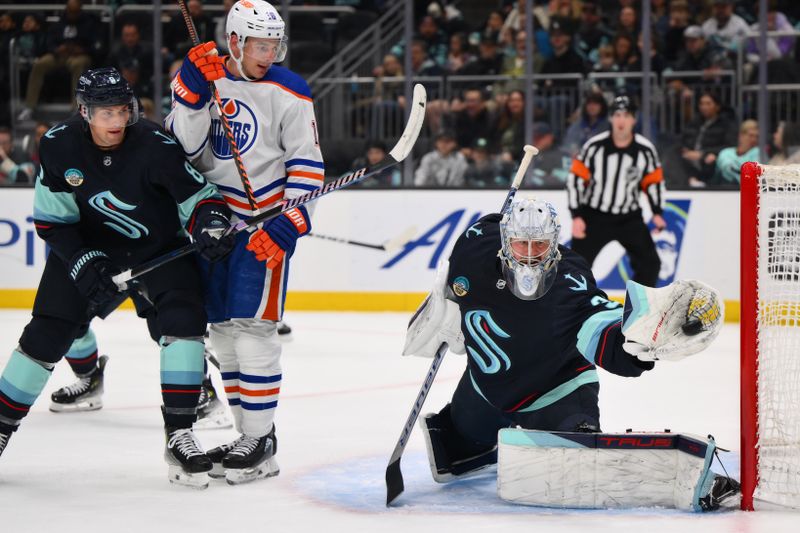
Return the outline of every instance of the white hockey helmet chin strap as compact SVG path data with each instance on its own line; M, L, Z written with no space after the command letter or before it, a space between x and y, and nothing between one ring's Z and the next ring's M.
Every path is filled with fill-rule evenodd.
M523 300L535 300L545 295L553 285L557 274L557 264L561 257L558 248L558 240L561 228L559 219L554 207L548 202L534 198L524 198L513 202L503 214L500 224L502 246L499 255L504 278L511 292L517 297Z

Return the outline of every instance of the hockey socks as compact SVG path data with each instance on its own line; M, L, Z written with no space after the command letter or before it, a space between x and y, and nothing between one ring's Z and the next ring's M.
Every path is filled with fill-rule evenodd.
M14 431L21 421L28 413L30 408L40 394L51 374L54 365L42 366L46 364L34 360L19 350L14 350L0 378L0 431L5 431L4 427L10 429L6 433Z
M196 418L197 406L204 374L204 349L202 341L170 337L161 337L161 374L162 396L164 404L164 415L165 425L176 428L191 428Z

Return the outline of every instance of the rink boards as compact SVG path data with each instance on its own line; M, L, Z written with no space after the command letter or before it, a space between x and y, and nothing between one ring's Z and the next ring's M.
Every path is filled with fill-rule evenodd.
M437 261L447 258L455 240L479 218L498 209L507 192L499 190L449 191L445 190L342 190L317 202L313 219L313 232L336 240L309 237L301 240L292 259L287 310L413 310L431 286ZM700 279L718 288L726 300L726 319L738 321L739 279L739 193L731 191L667 192L666 218L668 229L655 237L662 264L659 284L666 284L677 278ZM35 234L32 216L33 189L6 189L0 201L0 307L30 307L44 262L47 247ZM621 296L630 268L622 248L614 242L602 251L594 266L594 272L600 286L612 295ZM553 203L561 215L563 243L569 243L571 223L565 191L539 191L536 195ZM372 245L380 245L413 232L413 238L399 249L389 251L340 242L346 240Z

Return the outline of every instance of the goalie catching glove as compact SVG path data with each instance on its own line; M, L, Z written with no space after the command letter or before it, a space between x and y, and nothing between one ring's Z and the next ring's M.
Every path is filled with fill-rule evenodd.
M625 305L621 330L626 339L622 349L643 361L670 360L675 361L702 351L716 338L722 326L724 315L724 306L718 291L696 280L680 280L662 288L650 288L632 281L627 281Z
M460 354L466 353L463 334L460 327L461 321L460 310L457 303L448 298L449 288L447 284L447 277L449 269L449 262L445 260L439 263L433 289L426 298L411 318L407 330L403 355L415 355L427 357L434 357L442 343L446 343L452 352Z

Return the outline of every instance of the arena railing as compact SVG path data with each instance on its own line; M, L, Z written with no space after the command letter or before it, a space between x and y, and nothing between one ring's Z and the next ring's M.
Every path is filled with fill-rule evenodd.
M720 70L712 72L696 71L666 71L662 73L661 93L662 101L657 114L654 108L654 116L658 116L661 131L674 135L679 135L687 123L696 116L698 99L704 91L711 91L718 95L723 106L732 110L738 114L738 103L736 76L736 71L730 70ZM681 82L679 85L673 82Z

